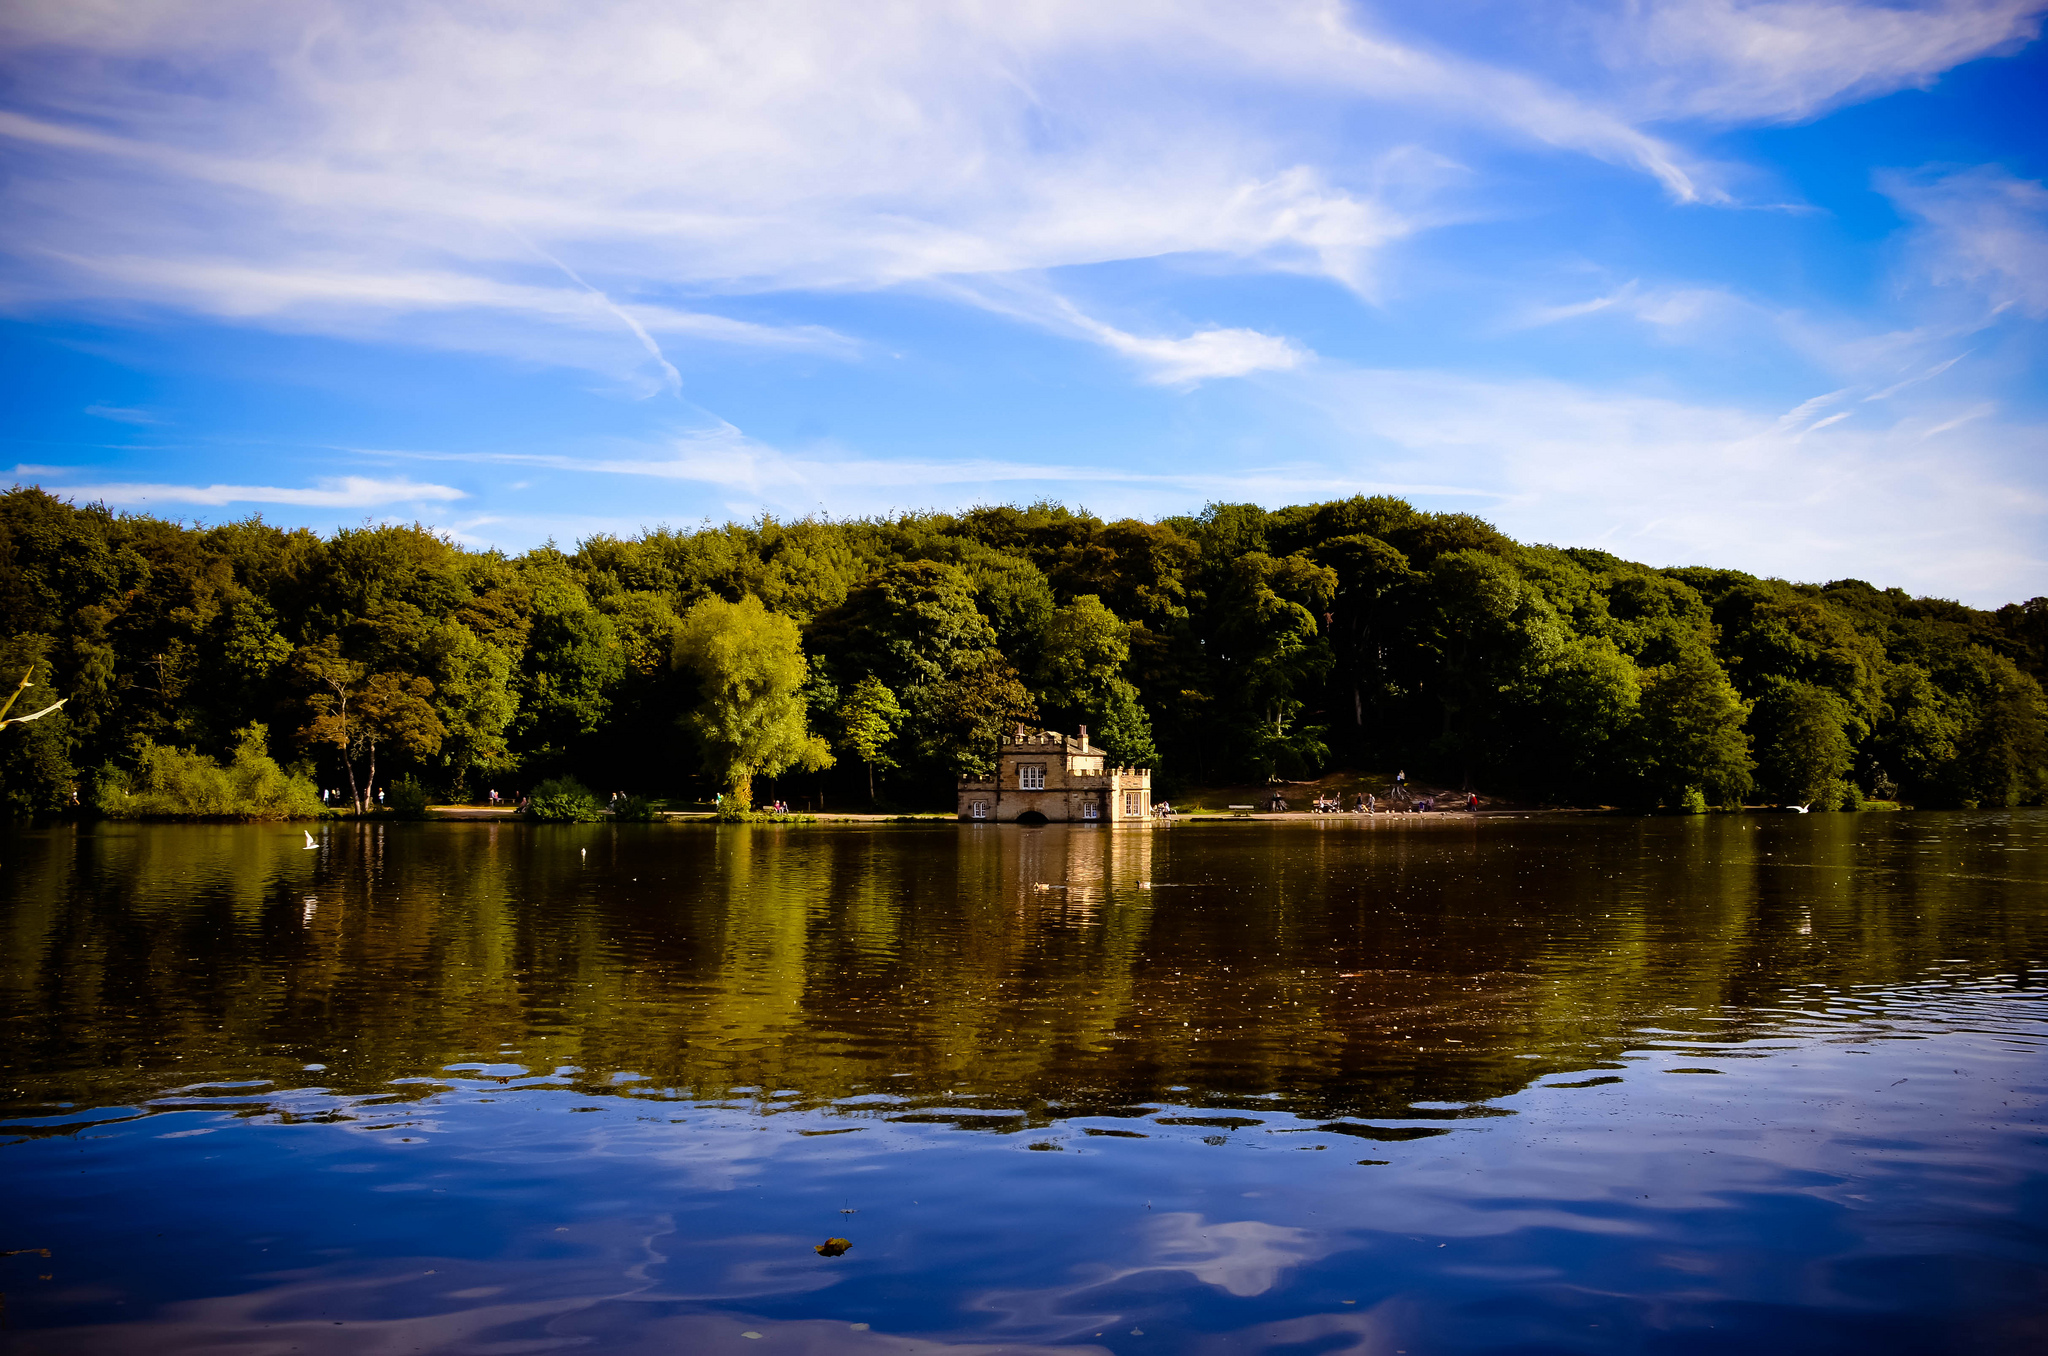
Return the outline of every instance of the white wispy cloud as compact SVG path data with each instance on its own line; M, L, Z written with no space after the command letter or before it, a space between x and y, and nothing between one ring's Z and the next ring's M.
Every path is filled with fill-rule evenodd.
M1631 280L1612 291L1580 301L1530 307L1509 319L1503 327L1509 330L1532 329L1600 315L1625 317L1668 332L1697 326L1707 321L1756 310L1755 306L1721 288L1667 284L1647 287L1639 280Z
M1605 87L1559 60L1555 79L1400 35L1400 17L1325 0L1247 6L1226 0L1026 0L1003 6L946 0L876 11L808 0L670 4L649 0L536 1L509 16L428 0L365 8L338 0L23 0L0 15L0 45L14 78L0 133L17 150L0 293L22 306L94 297L172 305L248 322L359 335L376 315L430 318L384 336L542 356L584 366L648 365L674 388L662 339L855 352L828 330L755 323L676 303L681 294L884 286L1186 254L1320 276L1370 295L1380 254L1433 221L1432 187L1390 170L1434 139L1550 146L1648 174L1679 202L1725 201L1717 170L1644 125L1649 118L1769 119L1803 115L1840 99L1915 82L2032 33L2041 0L1941 0L1906 6L1836 0L1637 0L1576 10L1605 40ZM1138 324L1088 335L1169 384L1287 365L1291 341L1236 327L1162 338ZM550 287L529 275L538 253L577 284Z
M1983 166L1944 174L1885 174L1878 185L1919 227L1919 254L1932 282L1968 285L1983 293L1996 308L2015 307L2032 316L2048 315L2048 188L2039 182L2021 179L1999 166Z
M1301 378L1341 438L1354 443L1353 465L1396 480L1451 468L1502 496L1487 515L1518 537L1605 548L1656 564L1717 564L1811 581L1856 575L1991 606L2038 593L2048 565L2040 527L2048 502L2035 469L2048 454L2048 428L1992 422L1990 408L1933 403L1885 418L1822 413L1850 393L1834 390L1784 414L1542 380L1499 381L1441 372L1341 371L1326 366Z
M952 279L927 289L1051 331L1087 340L1131 360L1155 384L1188 387L1206 380L1292 369L1314 357L1291 339L1243 327L1202 327L1180 337L1136 334L1089 314L1037 275L1013 275L981 280Z
M2043 0L1908 0L1904 3L1864 3L1857 0L1620 0L1580 8L1582 29L1595 33L1616 79L1621 103L1642 117L1703 117L1728 122L1781 121L1807 118L1844 102L1926 85L1942 72L1973 58L2014 48L2039 34Z
M84 413L90 417L122 423L145 426L159 424L165 421L160 416L148 410L134 407L124 407L105 404L95 404L85 407Z
M1718 194L1678 148L1538 78L1400 40L1334 0L1286 0L1252 9L1220 0L926 4L876 12L795 0L679 6L634 0L521 6L515 21L429 0L366 9L328 0L283 8L254 0L24 1L0 20L16 82L0 133L18 152L5 291L22 304L90 294L174 304L251 322L346 328L368 310L404 314L473 310L550 326L619 328L659 366L662 333L724 343L830 346L830 338L680 308L652 293L856 287L1192 253L1320 276L1365 292L1378 252L1416 227L1416 184L1390 182L1387 160L1410 136L1337 144L1295 115L1301 108L1397 109L1428 124L1591 155L1650 174L1682 201ZM1130 332L1097 337L1172 382L1278 362L1285 342L1234 331L1158 340ZM579 286L549 288L521 276L538 249Z
M1399 481L1336 470L1318 461L1251 463L1225 470L1195 465L1171 471L1092 463L965 456L940 460L878 457L831 446L792 452L754 438L728 423L679 432L655 444L633 445L582 454L363 448L352 451L362 457L529 467L565 472L584 482L595 476L639 477L744 496L726 501L735 513L748 506L802 512L866 513L895 509L957 506L1056 488L1124 506L1131 512L1157 512L1161 501L1193 506L1218 494L1278 501L1291 497L1379 493L1485 499L1490 492L1442 478ZM1106 501L1103 491L1126 492Z
M375 508L398 504L440 504L467 498L466 492L449 486L398 479L375 479L356 475L321 479L313 488L230 484L190 485L159 483L117 482L81 485L43 484L44 490L80 503L103 502L116 507L150 508L164 505L223 506L238 504L265 504L315 508Z

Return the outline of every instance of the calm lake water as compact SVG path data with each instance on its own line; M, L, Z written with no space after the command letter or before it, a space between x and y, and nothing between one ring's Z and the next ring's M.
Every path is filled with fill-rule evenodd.
M2048 1349L2048 813L1180 825L1176 829L423 825L295 827L95 826L0 837L0 1347L23 1353L1009 1353L2011 1353Z

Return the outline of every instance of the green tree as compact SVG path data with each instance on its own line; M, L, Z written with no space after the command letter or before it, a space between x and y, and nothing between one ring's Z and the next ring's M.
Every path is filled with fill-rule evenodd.
M684 616L675 640L674 663L696 675L701 689L701 703L688 719L702 746L706 770L718 779L741 809L751 808L753 778L778 774L793 766L814 770L830 766L833 760L825 741L809 732L802 692L808 672L795 622L769 612L758 599L748 595L735 604L716 597L701 600Z
M379 750L394 748L420 758L436 753L448 734L430 702L434 685L427 679L388 672L366 673L364 666L342 656L337 639L332 637L298 650L293 661L309 691L306 700L308 718L298 733L302 743L332 747L344 767L358 814L369 812Z
M1748 722L1754 744L1758 775L1762 785L1785 801L1833 809L1844 796L1853 753L1845 727L1851 717L1845 702L1836 692L1810 684L1780 679L1767 683L1755 703Z
M510 755L506 733L517 711L518 699L512 688L513 660L503 650L480 639L462 623L450 618L430 630L422 647L422 658L432 678L434 711L446 731L440 752L458 790L472 773L502 766Z
M2004 806L2039 801L2048 787L2048 714L2039 685L2010 660L1979 646L1965 646L1925 656L1929 664L1901 663L1888 676L1884 711L1874 745L1885 766L1900 774L1904 794L1917 804L1928 806Z
M1481 549L1463 549L1442 554L1429 570L1426 634L1436 662L1430 678L1442 708L1442 746L1468 775L1473 764L1488 759L1486 740L1504 703L1502 695L1529 682L1531 673L1559 659L1568 649L1573 633L1541 593L1524 579L1513 563Z
M1036 665L1039 690L1050 709L1063 714L1101 708L1112 683L1118 681L1131 652L1128 627L1094 595L1084 595L1051 613L1042 631Z
M947 564L924 560L895 564L869 574L851 589L843 605L821 618L814 631L818 643L833 655L842 672L872 673L899 692L943 681L954 673L980 665L998 652L995 631L977 607L972 583L965 571Z
M1211 571L1204 579L1211 680L1227 711L1225 733L1240 750L1239 757L1267 776L1277 771L1297 776L1328 756L1319 727L1301 722L1306 692L1330 669L1334 658L1318 622L1331 603L1338 580L1334 571L1299 553L1278 559L1259 551L1251 551ZM1219 510L1218 527L1249 534L1257 522L1242 506L1211 506Z
M1140 703L1137 688L1118 677L1110 681L1090 711L1095 740L1104 749L1112 766L1158 769L1160 762L1149 715Z
M1802 595L1791 587L1774 581L1740 586L1725 594L1714 606L1714 616L1723 636L1717 648L1737 689L1750 701L1762 699L1773 682L1788 681L1830 690L1844 701L1843 713L1858 738L1877 713L1886 661L1881 640L1858 630L1851 619L1836 608Z
M898 766L889 751L906 713L888 687L870 675L857 683L838 712L843 731L842 746L855 753L866 767L870 802L875 800L874 774L877 769L888 770Z
M1546 799L1572 802L1600 798L1603 789L1617 785L1629 756L1629 737L1636 724L1643 672L1607 638L1578 636L1566 641L1556 652L1526 670L1500 694L1499 718L1490 724L1489 762L1525 785L1540 787Z
M522 573L532 598L530 621L519 678L519 709L515 721L515 736L528 752L542 762L559 761L576 742L600 729L611 715L613 689L627 672L627 656L614 620L596 609L565 559L557 551L537 551L524 562Z
M911 706L919 734L920 754L931 764L952 776L988 777L995 770L998 742L1016 722L1038 721L1037 704L1013 667L996 655L938 682L913 690Z
M1343 678L1340 702L1348 707L1353 729L1363 736L1369 709L1377 715L1391 695L1392 651L1400 636L1400 600L1421 587L1426 577L1410 569L1406 558L1390 544L1370 535L1351 533L1320 543L1313 557L1334 572L1337 582L1333 597L1331 634L1334 665Z
M1655 803L1682 804L1688 790L1697 789L1716 805L1737 805L1753 786L1749 741L1743 727L1747 711L1721 666L1704 644L1696 643L1683 649L1672 663L1643 672L1639 730L1643 772Z
M49 687L50 665L41 658L53 647L52 637L33 633L0 640L0 674L20 674L20 682L7 692L0 716L0 794L8 813L15 818L66 811L74 804L75 771L69 756L69 728L63 700Z

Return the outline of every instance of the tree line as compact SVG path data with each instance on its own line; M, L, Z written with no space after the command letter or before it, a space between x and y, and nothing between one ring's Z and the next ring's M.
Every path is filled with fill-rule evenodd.
M1018 720L1089 729L1117 764L1153 767L1160 788L1309 777L1329 768L1387 769L1552 803L1702 808L1763 800L1834 807L1896 797L1927 807L2035 804L2048 792L2048 598L1987 611L1852 580L1802 585L1712 567L1651 568L1596 550L1518 544L1473 515L1425 512L1385 495L1282 508L1215 503L1198 515L1112 521L1050 503L848 520L761 521L550 545L517 555L466 549L422 526L363 525L324 536L251 519L205 527L80 505L19 485L0 497L0 677L33 676L27 703L66 700L59 712L9 731L0 755L0 795L16 816L146 801L176 769L212 768L298 808L297 784L339 789L361 808L396 777L463 800L570 775L606 789L750 802L760 794L945 806L957 776L988 773L1000 734Z

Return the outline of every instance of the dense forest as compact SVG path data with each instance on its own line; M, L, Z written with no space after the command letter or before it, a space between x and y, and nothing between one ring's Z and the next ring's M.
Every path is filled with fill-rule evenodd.
M867 519L730 524L507 554L467 550L421 526L362 526L324 537L252 519L207 527L72 505L30 486L0 496L0 675L33 679L13 715L64 706L0 734L0 792L13 815L90 811L199 769L285 805L308 780L363 802L399 777L459 800L571 775L603 789L707 800L714 790L859 805L949 806L953 779L991 767L998 733L1019 719L1090 730L1118 763L1154 767L1162 789L1401 766L1417 777L1550 803L1689 808L1767 801L1845 807L1892 796L1926 807L2037 804L2048 789L2048 597L1988 612L1852 580L1800 585L1712 567L1651 569L1600 551L1517 544L1481 520L1375 496L1280 509L1217 503L1196 517L1109 521L1051 504Z

